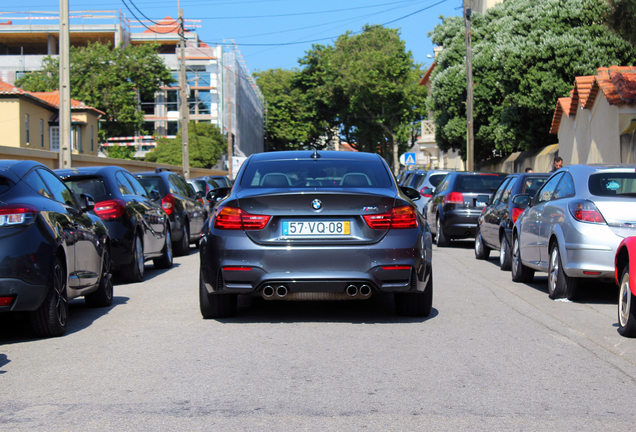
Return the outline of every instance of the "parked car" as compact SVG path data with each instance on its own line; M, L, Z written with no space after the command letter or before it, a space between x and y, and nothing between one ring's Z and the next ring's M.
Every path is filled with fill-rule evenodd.
M394 293L396 312L401 315L429 316L432 306L433 284L431 261L432 239L428 226L410 199L420 199L419 193L412 189L398 187L388 166L380 156L374 154L325 151L291 151L252 154L241 166L230 195L218 204L203 231L200 253L200 309L204 318L228 317L236 314L237 294L244 294L262 297L267 300L324 300L367 299L373 295Z
M636 234L636 223L633 216L636 212L636 165L574 165L561 168L552 175L532 199L527 193L512 198L514 203L529 203L527 208L519 217L513 230L513 250L512 277L515 282L531 282L535 271L548 272L548 289L550 298L573 298L580 278L613 280L615 276L615 253L622 239Z
M54 170L76 195L88 192L96 201L94 210L106 226L110 234L111 242L113 270L117 271L126 282L141 282L144 278L146 261L152 260L156 268L172 268L173 260L171 233L167 215L159 203L159 194L153 198L133 175L123 168L115 166L102 166Z
M620 242L615 257L615 281L619 287L618 314L619 333L623 336L632 338L636 336L636 311L632 306L636 307L636 237L627 237Z
M436 188L439 184L450 171L446 170L430 170L425 172L423 176L420 176L409 186L419 191L423 199L417 201L416 203L420 212L424 215L426 214L426 207Z
M449 172L443 179L436 189L426 206L426 217L436 238L437 247L448 246L451 239L470 238L475 236L479 217L488 200L507 175L495 173L463 172Z
M68 315L68 300L84 295L87 305L93 307L105 307L112 304L113 288L110 272L111 244L106 226L92 211L95 202L90 195L83 194L78 197L49 169L38 162L2 160L0 164L0 312L27 311L34 331L38 336L47 337L61 336L66 332Z
M479 217L477 231L475 237L475 255L477 259L488 259L491 249L500 250L499 258L501 270L509 270L512 262L511 248L512 242L512 229L519 216L526 208L528 204L514 204L511 197L520 194L526 194L533 196L548 178L550 174L536 173L516 173L506 177L484 209Z
M205 196L212 191L216 191L218 195L223 197L227 195L232 186L230 181L227 176L208 176L204 177L200 177L193 179L187 181L194 188L195 193L200 192ZM215 202L215 200L205 201L201 197L201 202L205 205L209 214L211 213Z
M175 255L180 256L189 254L189 244L198 244L201 229L208 214L204 206L197 200L201 197L197 195L180 175L165 169L158 168L153 172L135 173L135 176L148 192L157 191L160 197L162 206L169 218L174 251Z

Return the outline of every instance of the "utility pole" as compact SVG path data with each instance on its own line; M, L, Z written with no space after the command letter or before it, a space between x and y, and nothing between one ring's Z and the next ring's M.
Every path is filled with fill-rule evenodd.
M474 145L473 122L473 87L472 64L472 50L470 30L471 11L471 0L464 0L465 35L466 45L466 65L467 87L466 115L467 121L467 138L466 167L467 171L474 171Z
M231 95L231 74L230 69L228 64L225 68L227 75L227 105L228 127L228 175L230 179L233 179L232 167L233 147L232 120ZM233 56L228 56L229 58Z
M183 11L179 6L179 20L180 26L179 31L181 39L180 46L180 98L181 102L180 109L181 124L182 146L182 168L184 176L187 181L190 177L189 157L188 138L189 110L187 87L185 49L186 41L184 28Z
M59 125L59 138L60 142L59 153L59 169L71 168L72 164L71 151L71 108L70 85L70 41L68 0L60 0L59 33L59 50L60 54L59 71L59 113L58 117Z

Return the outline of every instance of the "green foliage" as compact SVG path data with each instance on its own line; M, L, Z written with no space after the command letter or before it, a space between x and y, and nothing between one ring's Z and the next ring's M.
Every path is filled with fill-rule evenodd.
M287 150L307 148L312 145L321 146L320 137L327 128L327 124L318 120L315 108L307 94L300 90L298 80L301 73L297 70L272 69L262 72L256 72L257 83L267 101L267 117L268 121L267 134L268 150Z
M157 54L158 45L154 44L133 45L123 48L97 43L90 43L85 47L71 47L70 60L71 96L106 113L100 128L100 140L113 136L132 135L143 128L143 113L138 110L138 93L143 98L151 98L162 84L169 84L173 82L170 72ZM28 91L54 91L58 89L59 77L59 60L47 56L43 62L43 69L27 75L16 81L16 85Z
M606 0L518 0L503 2L483 15L475 14L472 20L475 160L487 158L495 152L508 153L552 144L557 140L549 131L557 99L568 95L576 76L594 75L598 67L616 65L632 65L636 59L636 48L604 26L601 18L606 16L609 10ZM465 106L466 90L464 24L461 16L444 19L430 34L434 43L445 48L436 59L437 66L432 77L432 95L426 104L435 115L437 143L442 150L456 149L465 152L466 119Z
M129 160L133 160L134 158L135 148L132 146L126 146L114 145L108 147L106 151L108 157L113 158Z
M210 168L217 163L222 154L227 154L227 142L225 137L220 131L218 127L209 123L201 123L190 122L188 126L188 141L190 166L198 168ZM160 136L157 140L157 147L146 155L145 161L170 164L178 166L182 164L182 142L181 133L180 131L174 139L166 139Z
M609 0L610 8L610 12L607 18L608 25L621 36L633 44L636 44L636 0Z

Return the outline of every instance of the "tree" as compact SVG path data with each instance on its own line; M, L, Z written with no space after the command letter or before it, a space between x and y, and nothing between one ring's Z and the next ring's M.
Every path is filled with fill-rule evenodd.
M161 86L172 83L173 79L169 70L157 54L158 44L131 45L124 48L90 42L87 47L71 47L70 57L71 97L105 112L106 116L100 124L100 141L112 136L132 135L143 128L143 113L138 109L139 99L151 99ZM57 58L45 57L42 70L27 75L16 81L16 85L28 91L53 91L58 89L59 77L59 63Z
M209 123L201 123L190 122L188 125L188 138L190 166L200 168L210 168L217 163L222 154L227 154L227 142L225 137L220 131L218 127ZM182 142L181 133L180 131L174 139L166 139L160 136L157 140L157 147L146 155L146 161L170 164L179 166L182 165Z
M475 158L479 160L492 156L494 152L509 153L555 143L555 136L548 134L557 99L568 95L576 76L595 75L597 67L633 64L636 54L634 46L608 29L601 19L607 15L609 8L606 0L518 0L503 2L482 15L473 15L472 24L473 57ZM466 127L466 90L464 25L462 17L448 17L430 33L434 43L444 48L436 60L437 65L432 76L432 95L428 101L429 109L435 113L436 141L442 150L456 149L465 155Z
M302 91L299 85L300 72L296 70L271 69L263 72L258 71L253 74L257 79L257 83L267 101L267 117L268 121L267 136L268 150L292 150L306 148L312 146L323 147L325 143L321 138L329 126L327 122L320 118L314 105L306 93Z
M608 0L610 5L610 11L607 18L608 25L621 36L633 44L636 44L636 0Z
M410 51L406 51L404 41L400 38L398 30L375 25L366 25L360 34L354 35L349 32L339 37L334 46L315 45L300 62L305 67L301 70L300 85L316 105L315 109L330 130L337 129L342 138L359 151L378 152L393 165L399 153L404 152L413 139L411 133L407 133L408 125L425 118L426 88L418 84L422 74L421 66L414 62Z
M133 160L134 158L135 148L132 146L123 146L116 144L107 147L106 153L108 157L113 158L129 160Z

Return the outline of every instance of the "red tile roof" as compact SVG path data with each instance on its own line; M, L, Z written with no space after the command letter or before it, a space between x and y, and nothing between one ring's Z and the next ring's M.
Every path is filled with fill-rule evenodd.
M603 67L597 68L597 75L576 77L573 89L568 97L558 99L553 117L550 133L557 134L563 114L568 117L576 115L578 109L591 109L600 90L609 104L617 106L627 105L636 106L636 66L612 66L608 68Z
M436 62L433 62L426 72L422 78L419 83L419 85L425 85L427 84L434 69L436 65Z
M180 28L178 20L174 19L169 16L159 21L157 26L157 24L150 27L142 33L154 33L161 34L178 33Z
M28 96L36 99L54 108L58 108L59 110L60 98L59 91L49 92L28 92L0 80L0 94L15 94ZM104 116L105 113L93 107L87 105L80 101L71 99L71 109L83 109L92 110Z

